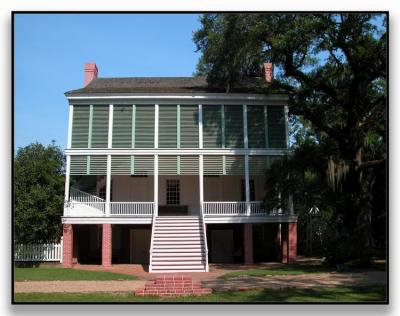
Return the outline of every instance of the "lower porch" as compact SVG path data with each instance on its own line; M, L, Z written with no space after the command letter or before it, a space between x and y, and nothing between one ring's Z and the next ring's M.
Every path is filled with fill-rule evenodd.
M117 224L85 225L81 224L77 225L64 224L64 231L63 266L70 267L77 264L81 266L90 265L102 265L105 269L116 265L141 264L147 272L150 259L152 225L123 225ZM212 264L249 264L269 262L281 262L285 263L292 262L296 259L297 233L297 223L256 223L254 224L207 224L206 229L208 252L208 261Z

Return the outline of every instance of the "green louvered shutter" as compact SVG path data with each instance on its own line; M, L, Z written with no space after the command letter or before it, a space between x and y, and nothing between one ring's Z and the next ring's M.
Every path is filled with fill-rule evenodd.
M269 146L272 148L286 148L286 131L285 114L283 106L268 106L268 126Z
M88 143L89 121L89 115L90 109L89 105L85 105L81 106L73 105L72 131L71 148L88 148Z
M225 156L225 174L228 175L239 175L243 176L244 174L244 156Z
M91 156L71 156L70 175L107 175L107 156L101 156L93 155Z
M222 148L222 141L221 106L219 105L203 105L203 148Z
M158 142L159 148L177 148L177 105L159 105L159 135Z
M264 110L264 106L247 106L248 132L248 148L265 148L265 127Z
M271 165L271 156L249 156L249 173L251 176L264 175L270 167Z
M113 113L113 129L112 148L132 148L132 106L122 106L118 105L114 106Z
M158 159L159 159L158 164L158 169L159 175L177 175L178 168L177 163L177 156L159 156Z
M199 141L198 143L199 138L198 113L198 105L181 105L180 108L180 148L199 148Z
M114 154L111 158L111 174L114 175L130 175L131 173L131 156L114 156Z
M210 156L204 156L203 163L203 169L204 175L223 175L223 158L224 157L220 156L208 155Z
M108 136L109 114L109 105L94 105L93 108L92 134L91 137L91 148L108 148Z
M243 143L243 107L240 105L224 105L225 138L225 148L243 148L244 144Z
M88 156L71 156L70 163L70 175L87 175L87 171L88 165L87 167L88 160Z
M89 175L106 175L107 173L107 156L94 156L94 155L88 157L89 161Z
M112 156L111 163L111 175L150 175L154 174L154 160L153 156L124 156Z
M180 156L178 161L179 165L179 167L180 175L198 175L199 173L199 160L198 156L189 156L183 155L185 156Z
M135 136L135 141L134 139L135 148L154 148L154 109L155 109L154 105L136 105Z
M153 175L154 173L154 156L145 156L139 155L141 156L134 156L133 173L135 175Z

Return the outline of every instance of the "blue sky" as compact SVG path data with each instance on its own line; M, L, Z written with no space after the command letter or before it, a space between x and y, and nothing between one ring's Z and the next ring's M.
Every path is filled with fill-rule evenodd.
M192 76L200 54L195 52L195 46L192 40L192 34L200 25L197 14L116 14L110 15L94 14L20 14L15 16L14 60L15 114L15 124L14 129L15 149L36 141L47 145L53 140L64 149L67 141L68 104L63 92L82 87L83 83L83 67L85 62L97 62L100 77L171 76Z

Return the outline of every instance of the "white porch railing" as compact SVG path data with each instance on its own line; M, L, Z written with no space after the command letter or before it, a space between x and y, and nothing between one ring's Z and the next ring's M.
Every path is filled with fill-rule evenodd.
M262 215L266 213L264 209L262 201L253 201L248 203L244 202L236 202L221 201L217 202L203 202L204 215L239 215L243 216L248 215ZM247 205L249 205L250 210L250 214L247 213Z
M16 244L14 248L14 261L57 261L62 262L62 253L63 245L62 238L60 243L44 244Z
M152 215L154 210L154 202L110 202L110 214L113 215Z

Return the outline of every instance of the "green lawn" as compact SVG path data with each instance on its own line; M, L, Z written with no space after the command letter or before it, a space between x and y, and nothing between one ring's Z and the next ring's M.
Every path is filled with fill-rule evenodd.
M106 272L89 271L73 269L61 268L14 268L14 281L25 281L29 280L36 281L66 280L134 280L139 278L129 275Z
M222 275L219 278L225 279L243 276L256 276L258 277L270 275L297 275L313 273L319 273L335 271L336 269L320 265L299 265L295 265L279 266L280 267L263 268L243 270L242 271L232 272Z
M45 293L22 293L14 295L15 302L115 302L179 302L250 302L248 303L257 302L385 302L386 298L386 290L385 286L370 286L368 287L325 288L311 289L298 289L266 290L239 291L233 292L229 291L198 297L165 298L149 297L135 297L133 293L120 294L114 293L87 293L83 294L71 293L55 293L51 294Z

